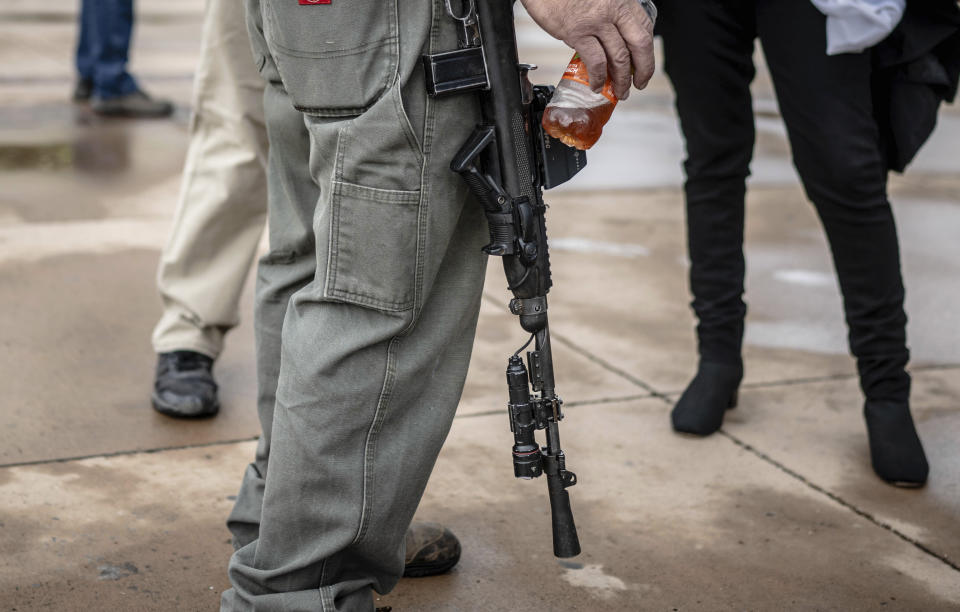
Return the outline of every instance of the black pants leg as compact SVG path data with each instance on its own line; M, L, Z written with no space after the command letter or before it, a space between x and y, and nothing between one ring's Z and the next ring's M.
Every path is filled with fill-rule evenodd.
M896 229L886 191L887 171L880 149L878 128L872 114L870 53L826 56L825 17L809 3L792 0L766 0L756 3L757 27L789 136L794 161L809 199L814 203L828 237L843 297L851 351L856 356L863 390L869 400L907 402L911 380L904 369L910 355L906 347L904 296Z
M707 436L718 429L741 376L739 359L743 316L743 199L754 136L752 108L748 85L753 75L751 56L755 34L761 39L790 139L794 160L810 201L814 203L828 236L843 296L851 350L857 359L862 388L867 398L864 408L874 471L888 483L919 486L927 480L928 464L909 411L910 379L904 369L908 359L897 234L886 192L886 169L880 154L878 131L872 113L869 54L852 54L830 57L825 54L825 18L809 2L798 0L684 0L664 0L659 28L664 40L666 71L674 86L688 154L686 189L693 306L699 319L700 370L670 413L675 430Z
M826 230L843 294L851 351L857 357L862 387L867 398L905 401L909 393L909 377L904 370L909 354L906 347L902 284L896 230L886 193L886 170L881 156L870 91L870 59L868 54L826 55L824 16L809 3L792 0L721 2L714 0L667 1L663 5L658 30L664 40L665 68L676 92L677 106L687 147L685 183L693 306L699 320L698 335L702 360L728 362L739 358L744 306L742 301L744 265L742 253L744 180L747 175L755 136L749 85L753 72L751 57L755 34L760 37L774 81L781 110L788 129L796 167Z
M701 361L739 365L746 304L742 300L744 288L744 266L743 249L745 179L748 175L755 137L750 85L755 73L752 58L755 32L753 0L719 2L712 0L671 0L658 3L661 7L658 28L664 43L664 67L676 93L676 104L687 147L685 187L692 305L699 322L697 329Z

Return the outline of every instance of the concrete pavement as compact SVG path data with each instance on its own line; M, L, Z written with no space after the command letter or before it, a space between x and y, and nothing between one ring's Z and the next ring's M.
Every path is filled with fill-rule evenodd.
M461 563L446 576L406 581L376 603L396 610L957 610L960 606L960 354L957 341L960 264L960 112L948 108L934 137L906 176L892 178L891 190L903 243L916 419L931 462L931 482L922 490L897 490L878 481L870 469L859 395L825 240L796 180L769 84L762 71L756 82L759 139L748 205L748 328L745 353L747 375L739 405L718 435L702 440L674 435L667 412L695 368L692 316L688 308L679 163L683 150L663 75L620 107L582 175L549 198L554 287L551 302L559 390L567 404L563 443L580 483L570 491L584 554L560 563L551 554L545 483L516 481L511 472L502 383L506 357L526 339L505 307L507 297L499 262L491 261L471 372L457 418L421 505L420 518L446 523L465 546ZM180 422L153 413L148 402L154 360L148 336L160 312L153 279L173 210L186 141L190 83L199 34L199 2L141 0L132 68L149 90L179 103L172 121L106 122L68 104L75 7L8 0L0 8L0 456L0 610L216 610L231 549L223 523L259 430L254 410L250 286L245 297L242 326L231 334L217 369L224 410L210 422ZM570 52L522 21L523 59L540 64L539 81L556 81Z

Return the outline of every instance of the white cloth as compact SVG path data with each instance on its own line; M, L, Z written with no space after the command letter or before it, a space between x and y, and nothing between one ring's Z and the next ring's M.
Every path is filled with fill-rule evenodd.
M906 0L811 0L815 7L827 16L826 28L827 34L827 55L860 52L871 47L886 38L899 22L905 9Z

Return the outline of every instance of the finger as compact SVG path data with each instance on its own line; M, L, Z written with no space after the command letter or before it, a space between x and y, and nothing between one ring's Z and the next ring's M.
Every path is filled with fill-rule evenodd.
M633 79L634 85L637 89L641 89L645 88L655 72L655 58L653 48L653 39L650 37L635 49L631 49L631 55L634 68Z
M655 63L653 45L652 22L641 6L637 2L636 10L618 20L616 25L620 34L629 50L633 67L633 83L639 89L644 88L654 73Z
M613 83L614 92L618 99L625 100L629 95L632 77L631 70L632 55L628 49L625 42L617 29L612 26L601 31L599 38L607 57L607 67L608 73Z
M579 39L573 44L568 43L577 51L586 68L588 73L590 86L593 91L599 92L602 88L606 80L607 70L607 64L606 55L604 49L598 40L591 36Z

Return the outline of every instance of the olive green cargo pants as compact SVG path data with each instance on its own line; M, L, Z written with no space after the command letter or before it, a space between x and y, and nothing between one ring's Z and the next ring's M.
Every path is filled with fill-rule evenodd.
M259 264L256 316L260 416L264 431L255 461L248 468L229 524L239 547L228 569L233 588L223 594L222 610L373 610L372 591L389 592L403 572L403 538L453 418L467 370L479 308L485 264L481 250L486 234L482 212L448 164L479 118L475 100L468 96L436 100L426 97L419 58L422 53L456 48L455 31L439 0L335 0L329 5L300 5L290 0L248 0L251 37L262 74L268 81L264 102L270 145L268 176L270 251Z

